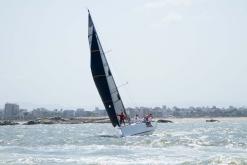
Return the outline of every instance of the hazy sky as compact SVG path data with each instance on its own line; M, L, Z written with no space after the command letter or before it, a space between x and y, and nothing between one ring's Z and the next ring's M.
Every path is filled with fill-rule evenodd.
M90 55L87 35L88 29L88 20L86 7L90 9L95 24L102 44L105 51L112 50L106 54L114 77L118 85L129 82L127 86L121 87L120 92L126 107L141 106L159 106L163 105L184 107L191 106L227 106L231 105L238 106L247 105L247 0L127 0L123 1L111 0L19 0L0 0L0 109L4 106L5 102L12 102L20 104L22 108L44 107L51 108L59 107L68 108L92 108L96 106L103 107L91 75L90 66Z

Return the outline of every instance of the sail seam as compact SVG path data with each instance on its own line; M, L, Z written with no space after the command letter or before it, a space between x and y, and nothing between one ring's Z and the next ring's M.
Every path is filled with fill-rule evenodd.
M113 94L119 92L117 91L119 90L115 90L115 91L110 94Z
M106 77L108 76L105 75L97 75L93 76L93 78Z
M100 50L91 50L91 53L100 52Z
M104 101L104 103L114 103L110 100L106 100L108 101Z

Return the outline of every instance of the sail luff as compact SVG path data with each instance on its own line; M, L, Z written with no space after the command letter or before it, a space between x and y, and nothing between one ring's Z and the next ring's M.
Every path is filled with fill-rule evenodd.
M91 69L94 81L103 103L110 119L114 127L118 125L119 126L120 126L119 119L118 121L117 113L119 113L124 112L127 117L127 114L124 107L124 106L119 93L115 82L112 75L106 58L102 47L100 42L94 25L91 16L89 11L89 13L88 36L91 54Z

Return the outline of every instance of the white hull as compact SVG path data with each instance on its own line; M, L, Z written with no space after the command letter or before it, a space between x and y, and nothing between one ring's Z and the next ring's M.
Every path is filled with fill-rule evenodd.
M153 121L151 126L147 126L146 123L141 122L139 123L133 123L129 125L123 126L120 127L120 129L123 137L124 136L131 136L141 134L152 133L156 128L157 124L158 123L154 122Z

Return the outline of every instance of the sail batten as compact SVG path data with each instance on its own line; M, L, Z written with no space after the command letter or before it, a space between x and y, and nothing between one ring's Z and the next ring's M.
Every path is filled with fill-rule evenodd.
M117 87L112 75L104 52L100 42L94 25L89 11L88 34L88 38L90 47L91 57L91 70L95 84L99 93L106 110L109 117L113 126L120 126L120 123L118 117L116 116L122 112L127 116L126 112Z

